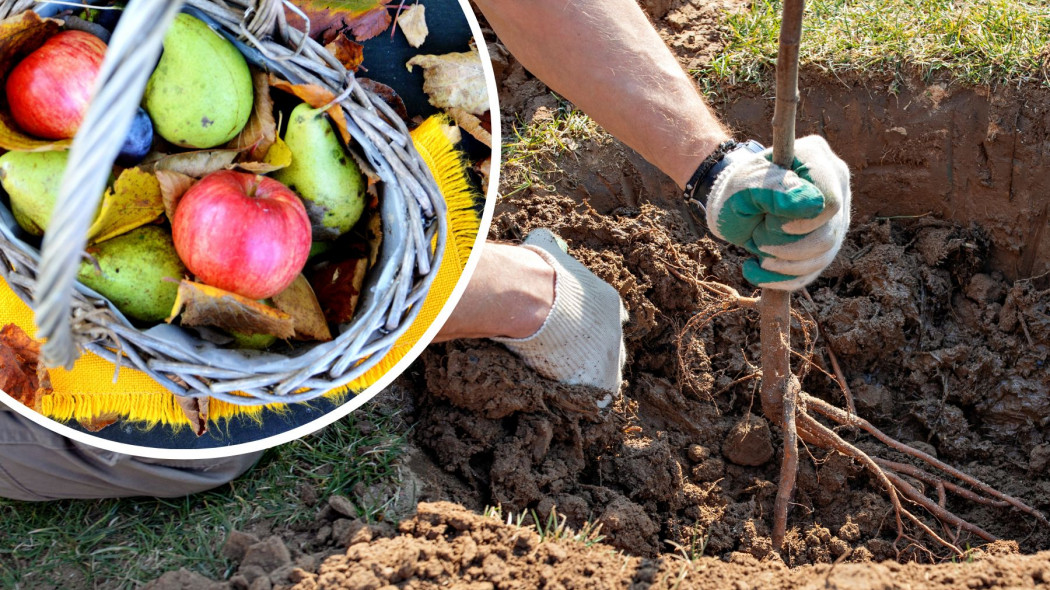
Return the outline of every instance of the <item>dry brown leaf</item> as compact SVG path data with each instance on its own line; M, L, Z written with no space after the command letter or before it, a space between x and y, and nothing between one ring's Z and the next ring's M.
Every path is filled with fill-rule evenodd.
M165 208L160 185L157 177L138 168L127 168L122 172L115 182L113 187L104 194L99 212L88 231L89 243L93 244L113 238L154 221L165 212Z
M411 58L406 65L409 71L416 65L424 68L424 91L429 97L430 104L441 109L456 107L477 115L481 115L489 110L488 90L479 53L475 49L468 52L439 55L418 55Z
M239 169L256 174L266 174L286 167L291 164L293 155L291 150L279 136L265 155L264 161L260 162L245 162L235 165Z
M370 267L374 266L378 259L382 243L383 234L382 231L382 220L380 212L378 208L378 203L376 202L370 210L366 236L369 246L369 263Z
M254 92L254 98L253 111L246 125L238 135L227 144L228 148L244 152L246 161L258 162L262 160L276 139L277 135L276 123L273 113L273 102L270 92L269 77L267 73L253 70L252 77Z
M81 426L92 433L98 432L115 423L120 419L120 414L113 412L109 412L89 419L82 419L78 421Z
M165 156L155 161L151 165L153 171L165 170L184 174L198 179L213 172L231 168L234 161L240 153L238 150L226 149L204 150L177 153Z
M364 41L373 37L384 31L391 24L392 20L387 6L392 0L297 0L296 5L310 18L310 36L323 39L324 43L331 42L335 35L345 29L349 29L358 41ZM286 9L286 15L291 25L302 29L303 20L293 11Z
M325 47L347 70L356 72L362 63L364 58L363 46L349 39L345 33L340 33L332 42L325 45Z
M288 314L259 302L210 286L185 280L181 280L171 316L166 320L170 323L181 314L180 324L187 326L210 326L248 335L259 334L269 334L286 340L295 334L292 319Z
M191 429L195 432L198 437L207 432L208 414L210 399L206 397L198 398L189 398L180 396L176 396L176 401L189 421Z
M457 125L473 137L488 147L492 148L492 137L490 132L485 128L483 123L480 118L460 108L452 107L446 110L447 114L454 120Z
M173 220L176 208L179 201L186 191L196 183L197 179L182 173L165 170L158 170L155 174L160 186L161 194L164 207L165 213L169 221Z
M317 85L305 84L296 85L278 78L270 74L270 86L292 94L296 96L314 108L320 108L330 104L336 97L332 92ZM347 126L343 109L336 104L325 110L332 120L344 141L348 146L352 141Z
M360 257L324 264L311 273L310 280L327 322L334 324L343 324L351 320L359 298L368 266L367 253L362 249Z
M481 180L481 188L483 194L488 194L488 189L490 181L492 164L491 158L487 158L476 163L473 167L474 171L478 174Z
M21 328L14 324L7 324L0 332L0 389L19 402L39 412L41 398L53 393L49 374L40 360L40 344L28 336Z
M425 41L428 35L428 29L425 19L425 5L421 4L415 4L402 12L398 17L397 21L408 42L412 47L417 48L421 46Z
M357 80L364 89L370 91L378 96L391 107L402 120L407 121L408 117L407 109L403 100L392 87L368 78L359 77Z
M307 280L303 275L299 275L288 288L273 297L273 302L275 307L291 316L295 333L294 338L298 340L313 340L326 342L332 340L332 336L319 302L312 288Z

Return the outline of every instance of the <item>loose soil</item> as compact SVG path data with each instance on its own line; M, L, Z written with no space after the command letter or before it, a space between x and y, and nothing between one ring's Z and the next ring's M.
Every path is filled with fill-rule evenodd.
M852 460L818 449L803 449L785 560L771 551L770 528L780 455L780 434L758 411L758 318L755 312L729 310L698 282L709 279L751 293L738 274L744 252L706 238L681 206L675 185L618 142L603 134L574 140L572 151L545 155L550 173L499 202L490 237L516 241L538 226L551 228L568 241L570 252L618 290L632 316L624 332L629 353L623 397L604 413L592 406L597 392L543 380L502 347L482 340L431 346L415 372L401 378L414 440L405 469L425 499L457 502L420 505L416 516L379 532L325 508L310 536L301 534L272 584L302 588L430 588L456 581L467 587L670 587L683 577L682 588L1014 588L1050 585L1050 531L1016 511L973 504L948 494L947 508L1003 540L992 545L962 533L958 545L982 547L959 562L931 544L932 552L897 537L891 508L880 485ZM861 415L897 439L924 450L1047 513L1050 509L1050 245L1048 211L1050 137L1050 92L1031 88L974 89L897 74L892 78L850 75L835 78L804 71L799 131L824 134L854 172L854 226L839 257L809 289L813 301L795 296L794 362L805 391L845 408L844 393L831 374L830 355L836 355ZM695 3L654 0L644 3L686 66L718 49L705 24L719 8L739 9L739 2ZM496 62L505 127L554 116L561 104L503 51ZM500 506L503 515L559 513L573 529L600 522L602 544L540 540L533 532L477 515L487 506ZM751 88L733 88L713 104L740 135L768 142L772 102ZM839 428L839 435L875 456L908 461L857 432ZM263 568L230 585L247 588L269 571ZM502 186L519 186L521 171L508 170Z

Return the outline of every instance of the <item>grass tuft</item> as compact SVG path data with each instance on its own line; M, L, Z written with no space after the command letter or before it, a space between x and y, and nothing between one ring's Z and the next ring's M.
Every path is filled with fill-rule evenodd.
M546 519L541 518L535 511L524 511L516 515L509 512L504 520L502 508L489 506L484 509L483 516L503 522L507 525L522 528L530 528L536 531L540 538L540 542L563 541L578 543L587 548L601 543L605 537L600 534L602 523L585 522L578 531L569 527L567 523L567 515L557 513L556 506L552 508Z
M505 197L536 186L549 191L554 190L548 179L559 177L560 168L557 158L565 154L574 152L581 142L601 135L598 125L588 116L563 99L558 98L558 108L545 116L534 117L532 121L515 125L504 141L501 169L501 184Z

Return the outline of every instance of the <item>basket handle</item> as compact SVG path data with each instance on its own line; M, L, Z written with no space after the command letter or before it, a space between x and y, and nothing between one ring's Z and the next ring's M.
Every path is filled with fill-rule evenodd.
M47 339L41 350L44 361L48 366L71 368L79 353L80 344L74 340L71 312L74 284L87 239L91 218L104 191L121 143L112 139L126 137L153 67L161 51L164 35L182 6L183 1L130 0L110 41L87 113L74 139L51 222L42 243L40 268L34 300L38 338Z

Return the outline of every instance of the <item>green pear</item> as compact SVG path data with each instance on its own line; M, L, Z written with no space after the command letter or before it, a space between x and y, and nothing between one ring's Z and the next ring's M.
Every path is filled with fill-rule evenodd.
M80 282L105 296L123 313L132 318L148 322L156 322L166 319L171 313L176 299L179 283L187 271L177 254L170 234L159 226L144 226L122 235L91 246L86 250L95 260L82 262L78 275Z
M12 212L18 225L32 235L41 236L46 230L52 215L58 196L60 184L68 161L68 151L28 152L11 151L0 157L0 184L10 197Z
M272 176L298 194L304 202L313 227L313 240L318 241L333 240L345 233L359 220L364 209L366 181L356 162L346 151L324 113L303 103L291 111L284 139L292 154L291 165L274 172Z
M218 146L231 140L243 129L252 112L254 94L251 74L244 58L237 48L199 19L180 13L165 36L162 55L147 84L143 105L153 121L157 133L173 144L183 147L203 149Z
M268 334L254 334L250 335L240 332L233 331L229 333L233 338L233 348L257 350L265 350L277 342L278 337Z

